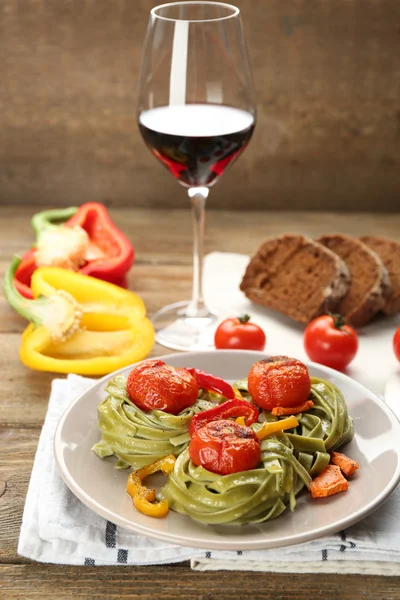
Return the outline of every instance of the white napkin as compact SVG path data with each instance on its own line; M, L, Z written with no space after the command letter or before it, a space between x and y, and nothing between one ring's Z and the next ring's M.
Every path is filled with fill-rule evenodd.
M383 505L365 520L337 534L304 544L278 549L259 551L210 551L177 546L128 532L100 517L80 502L69 490L60 478L53 459L53 441L56 425L66 407L92 384L92 380L72 375L65 379L54 379L46 418L39 441L26 500L18 547L19 555L41 562L81 565L142 565L174 563L190 559L192 568L198 570L251 570L256 571L360 573L386 575L400 575L400 489L396 490ZM239 255L215 253L206 257L205 270L206 298L217 308L223 308L226 315L248 312L266 329L269 353L288 353L288 345L292 355L304 358L301 346L301 329L254 309L236 288L248 259ZM360 361L354 365L353 375L365 384L360 374L367 376L377 392L382 394L384 378L392 364L387 354L380 363L372 362L372 351L365 353L364 360L371 359L368 364L375 374L367 374L368 368ZM378 330L372 334L386 341ZM385 367L383 376L377 371Z
M214 307L221 318L249 313L253 321L263 327L267 337L266 352L271 355L288 354L301 360L308 360L303 345L304 326L278 313L255 304L246 298L239 288L249 257L241 254L214 252L205 257L204 274L204 294L209 305ZM379 396L383 396L386 379L400 367L393 352L392 340L395 329L400 325L400 315L391 318L387 317L377 320L358 331L359 339L359 348L355 358L346 370L346 374L364 385Z
M189 548L180 547L131 533L107 521L89 509L76 498L63 482L56 467L53 456L53 442L56 426L61 416L70 403L93 384L93 380L71 374L66 380L57 379L53 380L48 410L40 437L30 481L24 511L18 547L18 554L41 562L80 565L132 564L137 565L160 564L183 561L192 558L196 552Z

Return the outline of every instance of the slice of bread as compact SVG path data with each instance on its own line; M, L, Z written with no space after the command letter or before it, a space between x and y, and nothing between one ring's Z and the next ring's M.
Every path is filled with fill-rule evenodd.
M307 323L315 317L328 311L335 311L340 300L348 292L350 279L347 267L339 257L327 248L313 240L300 235L284 235L264 242L249 262L241 283L240 288L249 299L256 303L280 312L297 321Z
M368 323L385 305L390 289L390 282L387 270L378 255L365 244L359 240L343 234L322 235L317 241L339 255L346 264L349 270L351 278L351 284L348 292L339 303L337 310L353 327L361 327Z
M388 271L392 288L382 309L385 314L391 316L400 312L400 243L394 240L372 236L364 236L359 239L364 243L379 256Z

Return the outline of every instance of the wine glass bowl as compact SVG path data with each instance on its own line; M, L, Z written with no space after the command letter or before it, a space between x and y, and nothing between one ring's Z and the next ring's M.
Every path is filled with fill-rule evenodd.
M252 114L233 107L215 104L194 104L176 105L159 107L143 112L140 117L139 126L142 136L154 155L164 164L178 181L186 187L212 186L223 173L225 169L244 149L251 137L254 127L254 119Z
M252 78L239 9L229 4L199 1L195 2L177 2L158 6L151 10L143 57L139 88L138 113L138 124L142 137L152 153L187 191L192 207L194 240L192 300L163 308L152 317L157 341L166 347L182 350L200 349L213 345L213 332L217 317L205 304L202 292L202 269L205 205L209 190L245 149L251 138L255 124L255 106Z

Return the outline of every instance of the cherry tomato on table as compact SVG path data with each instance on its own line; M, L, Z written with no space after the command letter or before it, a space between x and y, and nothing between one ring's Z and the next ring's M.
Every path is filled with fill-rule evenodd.
M185 368L175 368L166 364L160 360L148 360L135 367L130 373L127 380L127 391L130 398L139 408L146 411L151 410L161 410L176 415L184 409L192 405L197 399L199 387L195 378Z
M233 318L228 318L220 323L216 330L214 338L214 344L217 349L236 349L257 350L261 351L265 348L266 342L266 336L261 327L250 321L250 315L242 315L244 316Z
M303 340L305 350L309 358L313 361L338 370L343 370L353 359L356 355L358 348L358 337L356 331L352 328L344 323L343 318L338 315L323 315L315 319L306 327Z
M253 365L248 375L248 389L254 402L263 409L271 410L275 407L295 407L307 401L310 393L311 383L310 377L306 365L297 359L284 356L274 356L267 359L259 361Z
M398 361L400 361L400 326L396 331L393 338L393 347L395 355Z
M259 465L261 455L260 442L255 432L248 427L240 425L236 421L219 419L210 422L196 430L191 438L189 446L189 455L194 464L202 467L214 473L225 475L255 468Z

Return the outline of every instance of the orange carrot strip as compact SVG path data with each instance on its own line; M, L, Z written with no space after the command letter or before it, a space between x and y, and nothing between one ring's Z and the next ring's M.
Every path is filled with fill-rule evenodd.
M310 485L310 491L313 498L326 497L347 490L349 486L349 483L342 474L339 467L335 465L329 464L325 468L318 476L313 479Z
M333 451L330 453L331 459L331 463L339 467L346 478L350 477L359 467L359 463L342 453Z
M293 407L282 407L278 406L273 408L271 411L272 415L276 416L287 415L292 415L300 413L305 411L313 407L314 405L313 401L307 400L301 404Z

